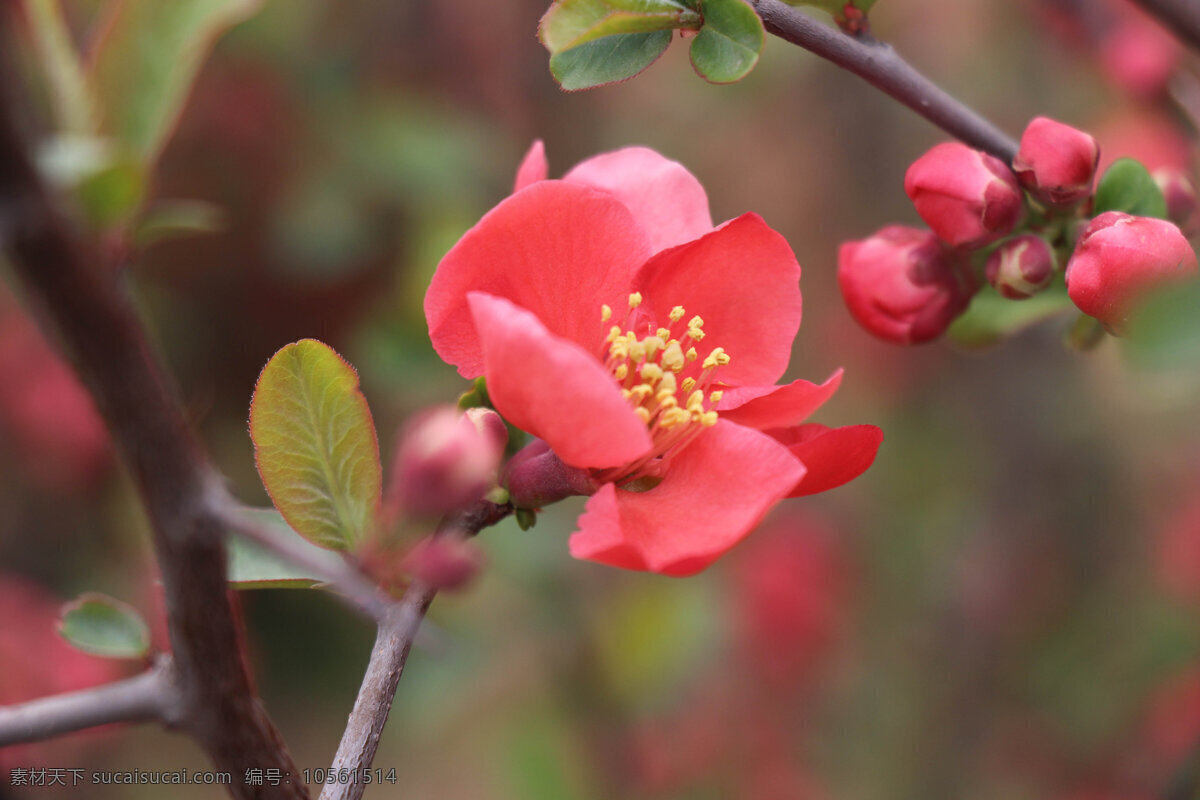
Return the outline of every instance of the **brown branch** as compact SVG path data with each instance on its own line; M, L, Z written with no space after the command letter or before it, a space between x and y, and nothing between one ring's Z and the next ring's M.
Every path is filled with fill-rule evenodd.
M277 787L252 787L240 782L246 770L275 768L296 775L296 767L252 686L243 658L238 627L227 595L223 526L206 503L214 479L210 466L189 429L174 391L152 353L130 300L118 290L113 270L85 246L56 204L32 164L14 118L17 85L10 61L13 50L9 15L0 13L0 136L0 251L7 257L20 284L53 325L107 423L115 445L135 480L150 520L162 580L182 710L181 727L197 740L217 769L230 772L235 781L229 790L237 797L306 798L308 790L299 782Z
M990 122L933 83L904 60L889 45L864 37L851 37L818 22L800 11L777 0L751 0L768 32L818 55L857 75L945 131L968 145L989 153L1010 164L1017 151L1017 143Z
M436 593L436 589L415 582L409 586L401 600L392 606L380 624L362 684L330 770L331 774L350 776L350 781L328 783L319 800L360 800L366 785L353 779L371 768L404 666L421 622ZM434 535L468 537L501 520L512 512L512 508L482 501L477 506L443 524Z
M0 747L42 740L110 723L157 721L170 727L180 722L181 705L170 656L162 656L151 669L134 677L89 689L50 696L15 705L0 707Z
M1193 0L1135 0L1139 5L1156 18L1179 38L1194 48L1200 49L1200 4Z

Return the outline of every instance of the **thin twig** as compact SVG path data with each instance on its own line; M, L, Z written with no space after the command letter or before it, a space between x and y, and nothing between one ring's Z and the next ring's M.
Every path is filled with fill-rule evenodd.
M169 726L177 724L180 720L181 705L170 657L163 655L151 669L131 678L84 690L50 696L15 705L0 707L0 747L37 741L110 723L157 721Z
M986 119L940 88L905 61L889 45L869 39L852 37L818 22L800 11L777 0L753 0L753 4L761 17L768 32L818 55L855 74L961 141L1010 163L1018 150L1017 143Z
M9 62L15 49L8 31L12 8L0 3L0 236L0 249L32 302L53 325L107 424L114 443L134 479L149 518L162 580L171 644L183 712L180 725L205 750L215 767L236 778L228 788L235 797L301 800L309 795L300 781L278 786L249 786L242 781L248 769L275 769L297 775L296 767L254 689L244 661L239 628L227 595L222 523L206 504L215 473L190 429L173 386L153 354L131 301L118 288L112 264L88 247L59 207L34 167L15 118L18 81Z
M1200 49L1200 4L1194 0L1134 0L1143 8L1158 19L1179 38L1194 48Z
M251 515L251 510L236 503L222 490L217 492L211 502L213 511L229 530L252 541L323 581L334 594L343 599L356 610L382 622L388 612L389 601L372 582L345 561L332 561L315 557L311 547L260 522Z
M371 768L405 663L422 620L436 593L436 589L414 581L401 599L390 607L379 627L362 684L330 770L334 779L326 785L319 800L360 800L366 787L360 778ZM483 501L472 509L449 520L441 526L435 536L470 536L508 516L512 508Z

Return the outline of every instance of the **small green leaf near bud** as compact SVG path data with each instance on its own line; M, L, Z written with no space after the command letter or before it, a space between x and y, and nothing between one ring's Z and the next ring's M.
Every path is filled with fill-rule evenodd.
M99 593L86 593L62 607L58 628L60 635L75 648L90 654L111 658L143 658L150 650L149 628L137 610L123 602Z
M529 530L534 527L537 521L537 516L535 511L531 509L519 508L514 510L514 516L517 523L521 530Z
M699 27L701 17L692 8L673 0L557 0L543 17L539 26L539 36L548 50L555 55L605 37L626 34L640 34Z
M1167 219L1166 201L1160 188L1144 165L1132 158L1122 158L1114 162L1105 172L1098 185L1094 200L1093 217L1108 211L1118 211L1137 216Z
M765 34L761 20L751 6L744 0L702 0L704 23L699 33L692 39L690 53L693 66L700 76L711 83L730 83L741 79L753 69L757 62L765 41Z
M552 55L549 69L565 91L577 91L623 81L636 75L651 65L668 48L673 33L669 30L649 33L619 34L592 41Z

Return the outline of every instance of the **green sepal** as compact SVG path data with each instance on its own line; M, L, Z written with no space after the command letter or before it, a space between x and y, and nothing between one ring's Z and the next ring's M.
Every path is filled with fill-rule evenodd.
M1106 170L1098 185L1093 206L1093 217L1108 211L1117 211L1136 216L1167 219L1167 208L1164 196L1146 167L1140 162L1131 158L1120 158Z

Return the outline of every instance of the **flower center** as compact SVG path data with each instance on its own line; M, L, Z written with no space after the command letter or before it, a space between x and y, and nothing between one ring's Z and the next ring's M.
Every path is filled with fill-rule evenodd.
M660 327L641 310L642 296L635 292L630 295L624 324L611 326L605 341L602 359L621 387L622 393L649 430L653 444L651 451L635 462L601 472L597 477L601 480L623 482L659 477L669 460L705 429L716 424L719 415L713 407L721 400L722 390L712 390L716 369L730 362L730 356L720 347L715 347L701 360L695 345L705 337L703 318L695 315L685 323L686 311L681 305L670 310L668 327ZM609 322L614 314L606 304L601 311L602 322Z

